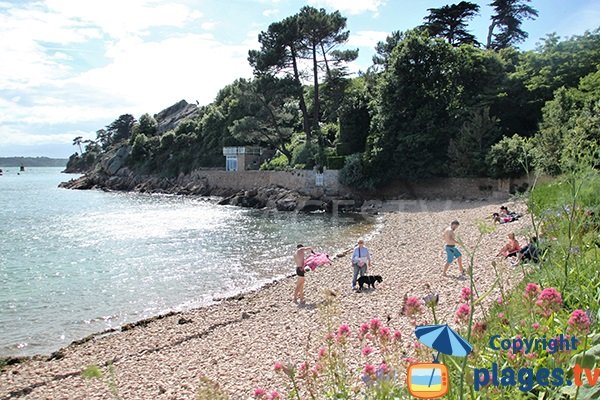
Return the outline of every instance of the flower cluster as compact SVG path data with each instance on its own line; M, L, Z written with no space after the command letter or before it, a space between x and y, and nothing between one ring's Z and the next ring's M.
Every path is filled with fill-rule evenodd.
M254 390L254 394L253 394L255 399L266 400L277 400L282 399L281 395L276 391L272 391L269 395L266 390L261 388L258 388Z
M543 316L548 317L553 313L559 311L562 305L562 298L560 293L553 287L543 289L538 296L536 302L536 306L540 307L540 311Z
M524 293L524 297L528 300L532 302L535 301L541 292L540 288L537 284L533 283L528 283L526 286Z
M581 309L578 309L573 311L568 321L569 328L574 331L581 333L587 334L589 331L591 323L589 316Z
M469 303L471 299L472 293L471 289L466 287L463 287L461 291L461 301L468 303Z
M423 302L417 297L412 296L405 298L402 314L412 318L422 313L423 311Z
M460 323L466 323L468 322L471 311L471 307L470 305L466 303L461 303L463 304L460 304L455 313L455 322Z

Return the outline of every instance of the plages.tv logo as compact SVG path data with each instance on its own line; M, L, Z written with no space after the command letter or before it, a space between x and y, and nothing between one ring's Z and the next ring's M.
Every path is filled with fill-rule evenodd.
M421 343L437 351L437 353L431 363L414 363L409 366L407 372L407 387L410 394L415 397L423 399L432 399L442 397L448 393L449 385L449 376L447 367L438 361L440 353L460 357L466 357L473 350L472 345L463 338L446 324L442 325L424 325L416 328L415 334Z

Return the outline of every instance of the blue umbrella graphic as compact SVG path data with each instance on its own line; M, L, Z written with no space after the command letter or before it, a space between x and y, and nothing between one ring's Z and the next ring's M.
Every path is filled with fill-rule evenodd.
M447 354L452 356L465 357L473 350L472 345L463 338L446 324L442 325L428 325L420 326L415 329L415 334L420 342L429 347L438 351L437 357L436 355L433 362L437 363L438 361L439 353ZM429 383L430 387L433 378L433 371Z

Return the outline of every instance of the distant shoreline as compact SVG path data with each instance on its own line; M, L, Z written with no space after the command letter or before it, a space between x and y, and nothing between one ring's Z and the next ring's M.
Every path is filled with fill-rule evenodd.
M23 165L25 168L36 167L66 167L68 159L57 158L41 157L0 157L0 168L18 168Z

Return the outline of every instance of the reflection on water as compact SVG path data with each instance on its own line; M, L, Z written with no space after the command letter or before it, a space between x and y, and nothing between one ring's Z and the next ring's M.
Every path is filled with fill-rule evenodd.
M55 168L33 168L20 175L5 174L0 183L0 259L0 356L48 353L90 333L166 312L208 304L215 296L220 297L251 289L294 272L291 254L299 242L330 253L350 246L356 238L373 229L373 221L364 220L361 216L286 213L218 206L199 198L175 196L64 190L56 188L59 182L67 178Z

